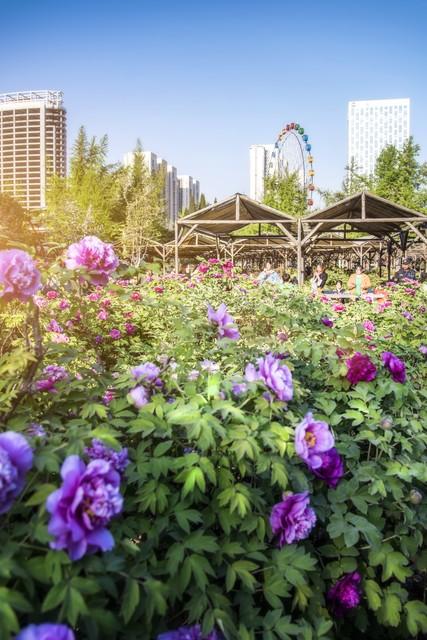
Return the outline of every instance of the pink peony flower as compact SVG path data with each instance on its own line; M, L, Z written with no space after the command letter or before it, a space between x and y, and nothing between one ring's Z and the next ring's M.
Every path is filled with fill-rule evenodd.
M108 319L109 315L107 311L103 309L97 314L97 318L100 320L104 321Z
M109 334L111 338L115 340L120 339L121 335L121 334L120 330L113 328L115 329L110 330Z
M133 292L132 292L131 296L130 296L133 301L140 301L142 298L141 294L139 292L135 291Z
M60 310L64 310L70 307L70 303L65 299L62 299L59 303L58 307L59 307Z
M346 309L345 305L341 303L336 303L332 306L332 310L336 312L344 312Z
M46 296L47 298L52 300L57 298L59 294L58 293L57 291L53 290L49 290L46 294Z
M365 320L363 323L363 328L370 333L372 333L376 331L376 329L375 325L372 321L368 320Z
M41 278L40 273L31 257L27 252L17 249L6 250L0 251L0 296L6 301L13 299L17 299L23 302L27 301L34 295L41 285Z
M162 294L164 291L164 287L163 287L159 285L155 286L153 290L154 290L155 293Z
M77 243L71 244L67 251L67 256L65 263L68 269L82 269L86 271L92 283L104 285L108 282L109 277L113 271L117 268L119 261L114 252L112 245L103 242L95 236L86 236Z

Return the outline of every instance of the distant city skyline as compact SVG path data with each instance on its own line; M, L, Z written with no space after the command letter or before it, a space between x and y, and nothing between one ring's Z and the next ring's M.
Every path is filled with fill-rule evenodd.
M369 175L373 173L379 155L386 146L391 145L401 148L410 136L410 98L395 98L393 99L367 100L353 101L348 103L348 165L354 162L358 172L365 175Z
M427 158L427 83L423 82L427 60L424 29L427 18L427 4L419 0L410 0L404 13L398 0L361 1L353 5L331 0L326 3L307 0L301 13L290 0L259 0L179 4L166 0L159 4L144 2L121 3L75 0L72 6L43 0L38 3L26 0L2 5L3 34L0 43L0 92L55 86L63 90L68 113L68 150L75 139L80 124L85 126L89 136L109 135L109 161L118 162L140 137L144 149L158 149L164 158L170 158L183 175L197 175L210 202L237 192L249 193L249 146L254 143L273 141L285 121L303 122L313 143L317 185L323 189L339 187L347 162L347 102L397 96L411 97L411 131L421 148L421 159ZM349 36L356 33L358 45Z
M166 160L150 150L142 150L145 165L150 173L155 173L162 170L165 178L164 191L164 197L166 208L167 223L168 227L172 229L177 218L180 212L193 206L197 206L200 200L200 181L189 175L179 174L177 168ZM135 151L125 152L122 161L125 167L133 166L134 161Z

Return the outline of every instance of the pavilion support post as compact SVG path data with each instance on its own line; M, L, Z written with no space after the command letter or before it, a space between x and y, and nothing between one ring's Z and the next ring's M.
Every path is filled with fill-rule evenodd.
M391 243L389 243L387 247L387 276L389 282L391 278L391 254L392 250Z
M179 256L178 235L178 224L176 221L175 226L175 273L178 274L179 270Z
M302 225L301 220L298 220L298 225L297 232L298 230L297 241L297 247L296 245L297 253L297 272L298 286L302 286L304 281L303 261L302 248Z

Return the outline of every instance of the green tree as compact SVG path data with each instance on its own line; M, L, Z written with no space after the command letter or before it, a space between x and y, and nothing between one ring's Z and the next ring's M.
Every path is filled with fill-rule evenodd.
M0 193L0 249L6 248L12 245L16 246L21 243L28 245L37 246L40 239L32 220L31 214L23 208L21 204L8 194Z
M107 164L108 142L107 136L103 136L99 141L93 136L89 142L85 129L81 127L74 145L70 165L70 175L66 178L52 175L48 187L46 211L41 214L42 224L47 229L50 239L61 244L72 242L85 235L96 234L106 240L113 240L121 233L115 214L119 201L120 193L118 179L121 169L114 165Z
M119 179L121 200L124 204L125 216L121 231L121 244L124 257L133 265L139 265L144 258L150 238L159 241L166 236L166 217L164 196L165 178L163 171L151 174L144 161L142 147L138 139L134 154L134 161L131 167L122 169Z
M354 161L346 169L346 176L342 184L341 189L335 192L331 191L321 192L326 204L330 205L360 191L365 190L412 209L420 211L427 211L427 163L419 162L420 146L410 137L404 144L401 150L391 144L383 149L377 160L373 174L369 176L361 174Z
M204 193L201 193L200 199L198 207L198 209L206 208L204 207L208 206L208 201L207 203L206 197Z
M298 218L306 214L307 210L307 195L305 190L300 184L297 172L287 172L282 176L270 176L265 178L264 185L264 194L263 203L295 217Z
M337 191L319 191L327 207L363 190L373 190L373 183L372 178L360 173L359 167L357 165L354 158L352 158L350 164L345 169L346 173L340 189Z

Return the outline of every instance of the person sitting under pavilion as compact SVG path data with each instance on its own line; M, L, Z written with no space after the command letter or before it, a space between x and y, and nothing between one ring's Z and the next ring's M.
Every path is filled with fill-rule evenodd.
M406 258L403 258L400 269L396 272L395 276L395 280L400 283L408 279L412 280L416 280L416 273L412 266L410 259Z

